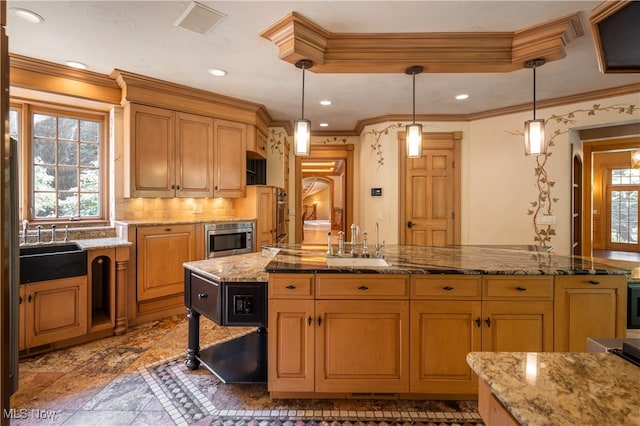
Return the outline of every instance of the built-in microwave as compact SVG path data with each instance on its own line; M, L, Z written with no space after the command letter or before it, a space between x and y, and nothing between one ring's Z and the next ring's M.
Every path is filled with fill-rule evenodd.
M213 258L253 252L254 246L253 238L254 234L254 222L221 222L219 223L211 223L205 225L205 252L206 258Z

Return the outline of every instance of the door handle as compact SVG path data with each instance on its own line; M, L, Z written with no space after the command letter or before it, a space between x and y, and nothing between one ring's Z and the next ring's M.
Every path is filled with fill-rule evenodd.
M408 221L407 226L410 230L413 226L413 225L412 221Z

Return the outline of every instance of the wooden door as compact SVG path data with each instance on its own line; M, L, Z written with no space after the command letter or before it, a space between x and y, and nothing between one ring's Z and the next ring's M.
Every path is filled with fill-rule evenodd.
M627 291L626 276L564 276L556 277L555 288L555 310L554 351L586 352L587 338L623 338L626 334L626 319Z
M415 159L406 158L404 151L404 141L400 141L401 151L401 176L404 176L404 185L401 185L400 194L406 194L405 199L400 201L404 206L401 212L402 223L401 242L408 245L419 245L423 246L456 244L460 242L459 221L460 190L459 175L456 165L459 161L459 146L460 132L448 133L424 134L422 157Z
M275 242L276 227L275 218L275 188L268 186L264 187L258 187L256 191L257 214L256 231L257 247L259 251L261 245L269 245Z
M184 274L183 263L194 260L195 246L195 225L178 225L172 226L140 227L137 231L137 295L138 301L146 300L183 293L184 289Z
M29 348L84 335L87 331L87 276L79 276L35 283L25 284L26 288L25 329L26 346Z
M176 140L176 195L180 197L213 197L213 176L214 160L213 149L213 118L183 113L176 113L176 120L177 135Z
M129 166L124 172L129 174L130 186L127 196L136 197L175 197L175 115L173 111L143 105L129 104L130 147L124 151L130 155Z
M342 301L320 300L315 303L317 325L316 338L316 392L371 392L392 393L409 391L409 301Z
M218 197L233 198L245 196L246 174L246 158L247 128L246 124L223 120L215 120L214 123L214 196Z
M314 373L315 351L314 340L315 336L314 315L314 301L294 299L287 300L269 299L268 360L268 391L273 392L310 392L314 390Z
M482 303L482 351L541 352L553 350L553 302L519 301L488 301Z
M411 301L410 393L447 393L472 394L477 392L477 377L472 371L466 361L466 356L469 352L481 350L481 329L476 321L481 315L480 301Z

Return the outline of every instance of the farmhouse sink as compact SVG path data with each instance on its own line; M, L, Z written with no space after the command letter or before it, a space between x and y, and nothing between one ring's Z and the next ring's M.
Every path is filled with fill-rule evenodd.
M347 267L356 268L363 267L361 268L372 267L387 267L392 266L383 258L376 257L368 258L338 257L327 257L327 266L332 267Z
M78 276L87 275L87 257L86 252L77 243L66 243L64 244L44 244L20 248L20 283L26 283Z

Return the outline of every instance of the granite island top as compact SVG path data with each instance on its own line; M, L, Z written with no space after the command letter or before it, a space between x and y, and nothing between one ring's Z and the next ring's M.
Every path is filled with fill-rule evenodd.
M567 425L640 425L640 368L614 354L608 353L532 353L510 352L472 352L467 355L467 361L473 370L487 385L493 394L502 404L523 426L546 425L562 426Z
M328 267L326 263L326 250L319 246L310 248L296 245L282 245L275 247L264 247L261 252L184 263L184 267L216 281L267 281L269 272L300 273L403 273L426 274L530 274L534 275L547 274L617 274L630 275L632 270L640 276L640 265L630 262L607 263L604 259L598 259L556 255L547 251L537 251L536 246L512 247L498 246L457 246L435 247L403 246L387 246L382 248L380 254L392 265L388 267Z

